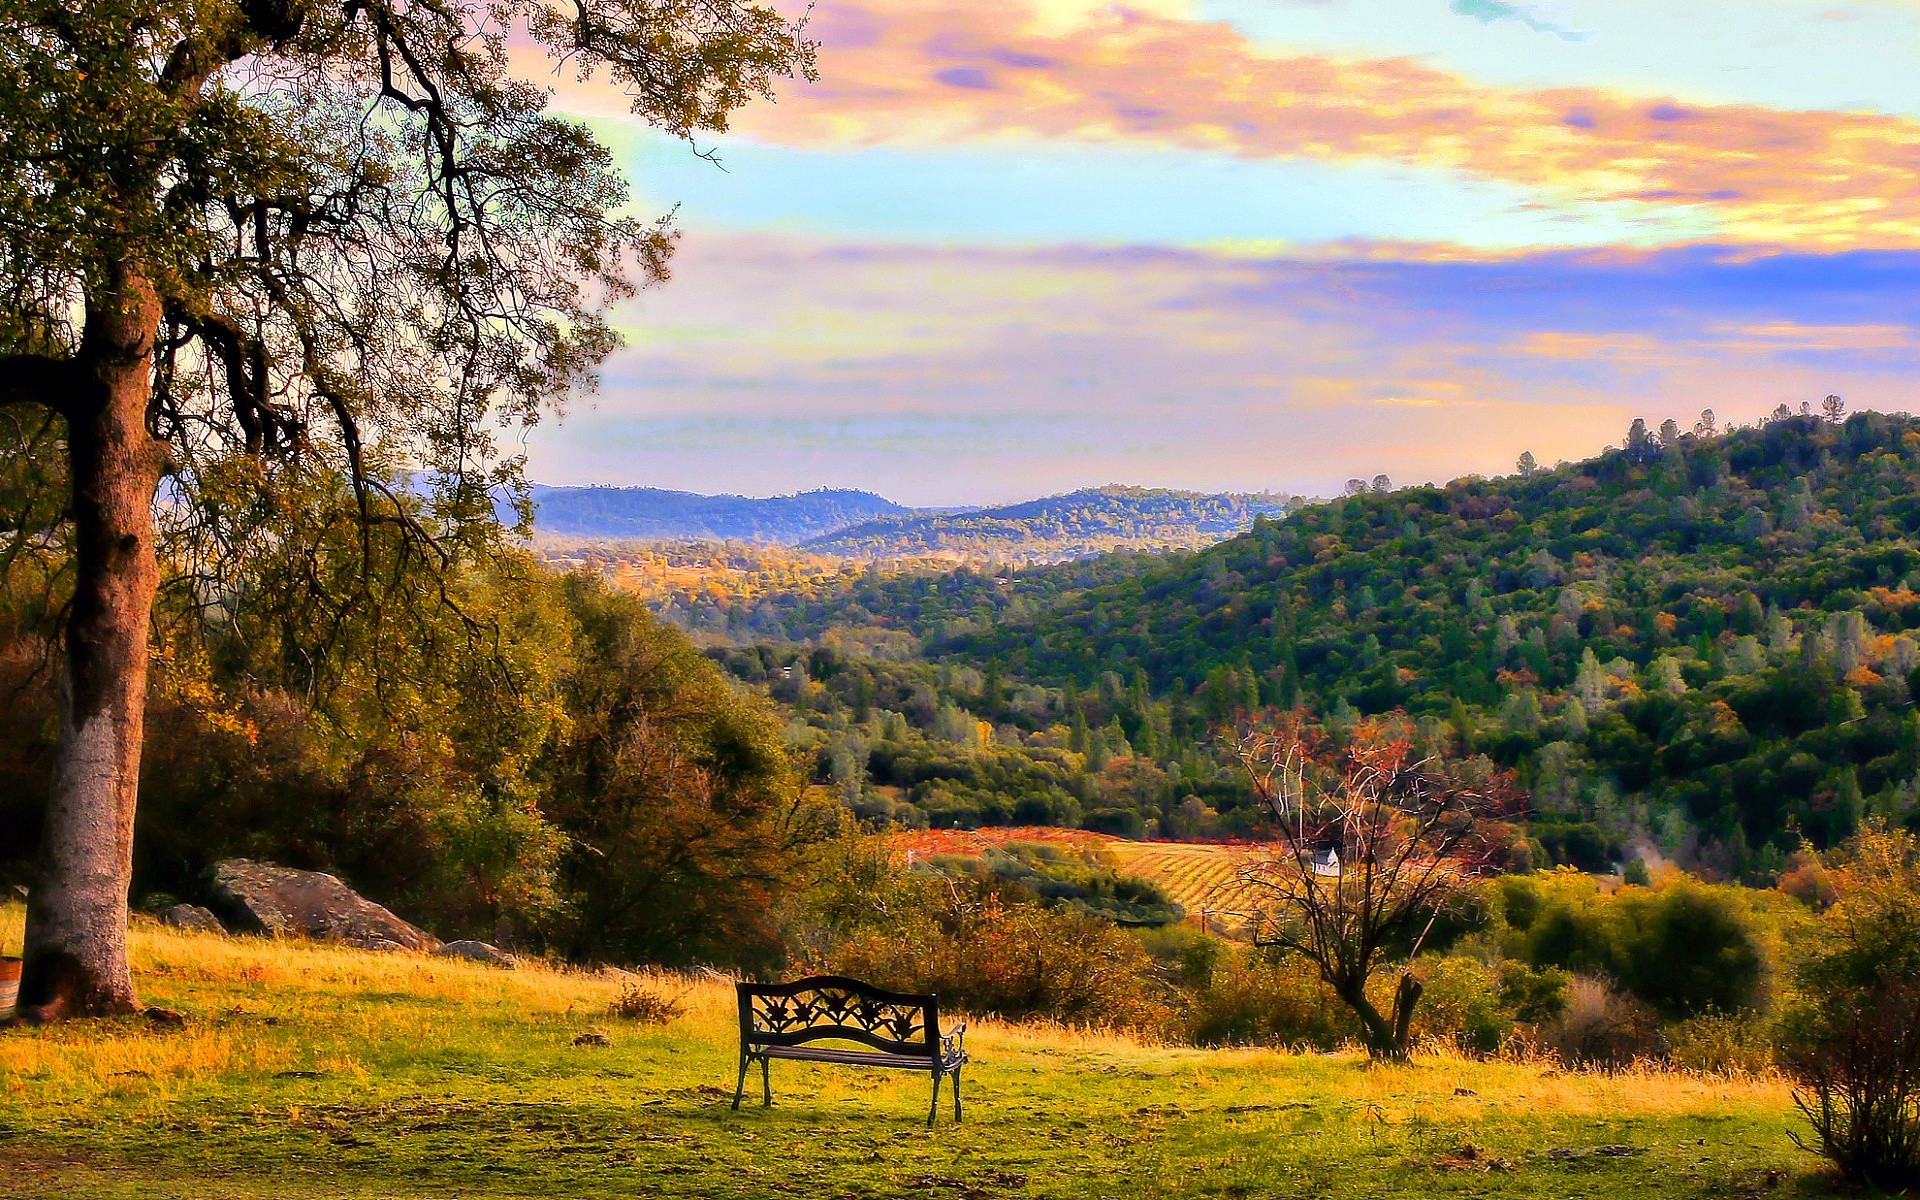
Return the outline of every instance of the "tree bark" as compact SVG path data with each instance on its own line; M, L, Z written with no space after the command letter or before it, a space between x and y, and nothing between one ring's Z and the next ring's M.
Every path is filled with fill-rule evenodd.
M67 416L75 554L75 591L65 632L60 735L53 796L46 814L28 909L19 1012L28 1021L130 1012L139 1008L129 966L126 941L133 833L142 741L152 607L158 583L153 505L164 454L147 426L154 347L162 309L152 284L133 268L110 267L107 286L89 297L86 322L73 373L73 395L50 398Z
M1401 1061L1410 1056L1410 1026L1414 1011L1424 990L1424 985L1418 977L1408 970L1401 975L1396 988L1393 1010L1393 1034L1394 1056Z
M1413 1013L1423 991L1423 983L1409 971L1403 973L1397 983L1390 1017L1381 1013L1366 994L1364 981L1337 986L1336 992L1360 1020L1370 1059L1403 1062L1410 1057L1410 1026Z
M1395 1058L1391 1025L1379 1012L1365 992L1365 981L1337 985L1336 992L1361 1021L1363 1037L1371 1059Z

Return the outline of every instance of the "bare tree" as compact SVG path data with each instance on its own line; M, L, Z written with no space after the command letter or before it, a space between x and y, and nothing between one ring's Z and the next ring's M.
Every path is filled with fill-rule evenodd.
M1379 721L1363 722L1340 747L1296 713L1262 718L1242 728L1237 753L1263 804L1272 812L1275 837L1265 853L1241 868L1240 881L1257 900L1253 924L1255 944L1304 956L1360 1021L1368 1051L1376 1059L1403 1060L1408 1056L1410 1023L1424 987L1413 965L1437 917L1463 903L1502 855L1501 819L1518 811L1518 793L1506 775L1489 770L1478 780L1456 763L1416 757L1405 730ZM1374 975L1390 963L1401 964L1391 1000L1384 1014L1368 989Z
M1835 394L1829 394L1824 398L1822 405L1824 416L1828 423L1837 425L1843 423L1845 416L1845 402L1841 397Z
M1536 459L1531 450L1522 451L1516 463L1516 471L1523 476L1530 476L1538 472L1540 468Z
M1695 437L1701 439L1714 438L1718 433L1717 417L1711 408L1702 411L1693 429Z

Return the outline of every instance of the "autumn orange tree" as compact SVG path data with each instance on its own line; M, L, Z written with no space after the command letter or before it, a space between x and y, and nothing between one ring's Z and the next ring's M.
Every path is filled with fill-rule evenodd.
M547 112L548 92L509 69L513 42L625 89L636 117L681 138L725 128L729 113L783 77L812 71L812 45L774 8L739 0L11 0L0 7L0 411L24 412L0 457L32 456L56 501L47 529L8 529L0 561L24 544L60 550L63 628L60 748L29 904L20 1008L31 1019L135 1009L124 934L154 599L164 577L185 581L215 613L232 597L231 570L330 476L350 486L361 575L448 566L481 545L500 493L519 490L517 464L500 437L594 383L596 367L618 343L607 306L665 271L672 231L627 211L628 187L588 128ZM364 603L314 585L295 609L295 630Z
M1385 720L1364 721L1338 741L1297 712L1254 718L1241 728L1237 755L1272 818L1272 841L1240 870L1240 881L1254 901L1253 931L1256 944L1305 957L1359 1021L1369 1053L1376 1059L1405 1060L1411 1021L1424 988L1413 963L1438 919L1470 898L1477 879L1495 868L1504 851L1505 818L1516 814L1520 797L1508 775L1435 756L1419 756L1403 723ZM1385 1013L1368 989L1377 972L1397 962L1400 972Z

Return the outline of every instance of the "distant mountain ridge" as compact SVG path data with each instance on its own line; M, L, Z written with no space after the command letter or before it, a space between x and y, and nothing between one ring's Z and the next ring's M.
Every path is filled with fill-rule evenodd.
M1246 531L1259 516L1279 517L1291 509L1290 497L1272 494L1216 494L1109 485L999 507L957 512L914 512L884 516L802 542L802 550L855 558L918 556L1003 557L1014 562L1037 563L1079 558L1118 548L1157 549L1194 548Z
M578 537L677 541L734 541L797 547L816 554L851 558L938 557L1036 563L1078 558L1118 548L1159 549L1199 547L1246 530L1258 516L1282 516L1291 506L1289 497L1271 494L1215 494L1115 485L1088 489L992 508L911 508L862 490L824 489L768 498L702 494L645 487L565 487L534 485L535 527L541 533Z
M540 532L578 536L670 540L721 539L791 545L878 517L917 512L872 493L848 489L824 489L768 498L702 494L646 487L534 485L530 489L536 508L535 526Z

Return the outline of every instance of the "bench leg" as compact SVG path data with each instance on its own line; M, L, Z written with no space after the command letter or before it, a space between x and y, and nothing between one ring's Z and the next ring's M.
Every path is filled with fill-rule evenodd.
M761 1059L763 1079L763 1106L771 1107L770 1072L770 1060L763 1055Z
M733 1110L737 1111L740 1106L744 1092L744 1081L748 1066L748 1058L744 1050L740 1056L736 1093L732 1105Z
M953 1073L952 1082L954 1116L956 1124L962 1123L961 1072L957 1070Z
M927 1123L930 1128L934 1125L938 1109L940 1088L943 1074L937 1070L932 1073L933 1077L933 1094Z

